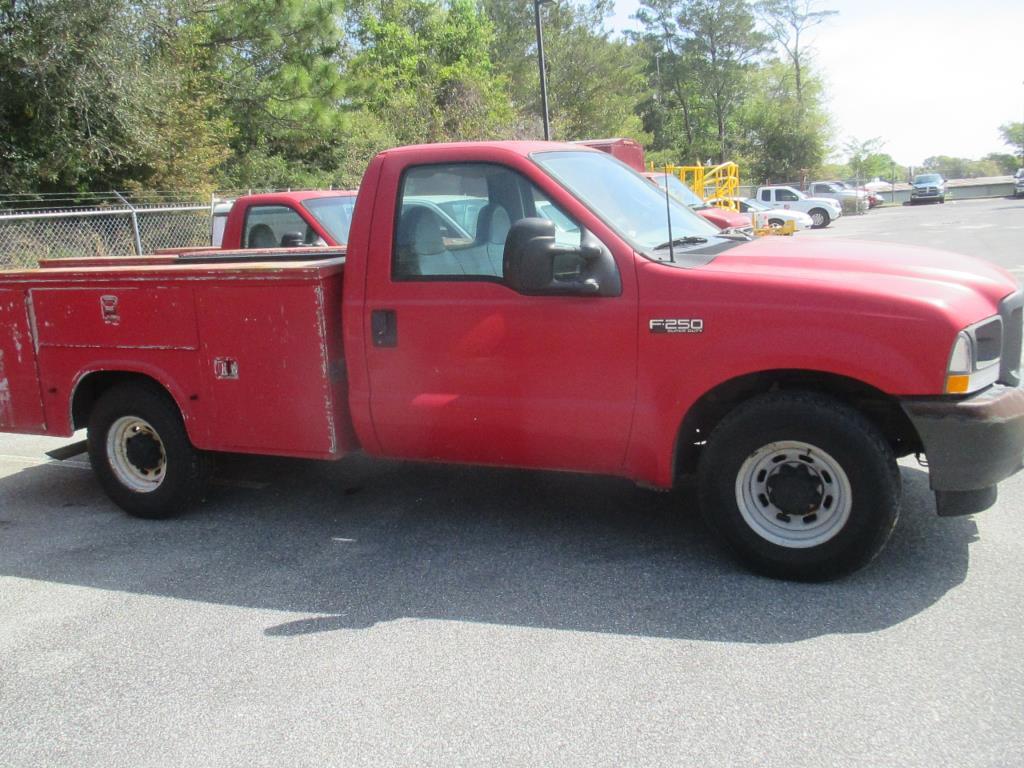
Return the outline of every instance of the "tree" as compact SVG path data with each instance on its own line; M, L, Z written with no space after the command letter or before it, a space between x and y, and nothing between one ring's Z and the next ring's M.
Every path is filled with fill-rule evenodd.
M1022 165L1024 165L1024 122L1010 122L999 126L999 132L1004 143L1019 151Z
M1020 167L1024 164L1024 160L1008 153L993 153L986 154L983 160L994 164L997 171L997 175L1011 175Z
M359 13L356 35L358 51L349 63L347 93L350 104L360 105L381 119L402 142L489 138L503 133L512 118L503 82L491 65L489 50L494 33L489 19L469 0L452 0L447 7L430 0L386 0L365 5Z
M612 40L603 27L603 20L611 6L610 0L590 0L586 2L564 2L542 6L546 67L549 97L549 111L554 138L565 140L625 135L642 141L649 139L636 112L638 105L648 96L643 57L635 47L620 40ZM482 5L495 30L490 49L491 60L507 82L513 107L518 114L515 135L538 138L542 133L539 74L532 0L483 0Z
M847 164L852 175L856 178L871 178L875 176L884 174L890 168L882 168L879 159L879 151L884 144L880 137L863 140L851 137L843 147L848 157Z
M744 138L743 161L753 178L783 182L799 180L803 172L814 173L821 165L826 153L831 127L829 119L821 105L821 82L805 69L804 103L799 102L787 63L776 61L765 66L752 76L755 87L739 112L739 125Z
M154 138L152 92L157 90L145 63L146 52L139 12L120 0L24 0L0 6L0 186L6 191L76 190L117 185L132 169L142 151Z
M731 119L749 91L749 75L768 43L768 36L756 29L754 17L746 0L641 0L641 8L637 16L650 34L661 37L669 50L675 54L676 63L685 68L686 80L706 102L712 120L717 156L721 162L730 152L729 132Z
M759 14L769 29L773 38L784 51L793 67L797 102L802 107L804 102L803 85L803 76L810 50L807 37L810 30L838 12L833 10L814 10L818 0L759 0L756 7Z

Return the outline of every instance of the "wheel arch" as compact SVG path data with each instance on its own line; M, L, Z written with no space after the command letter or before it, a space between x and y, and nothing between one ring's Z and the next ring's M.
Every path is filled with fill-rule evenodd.
M73 431L87 426L91 412L96 403L110 388L125 383L133 382L148 386L161 392L171 399L181 415L187 431L192 438L189 420L184 404L190 398L155 371L117 368L93 368L80 373L72 387L69 418Z
M675 476L694 474L702 445L723 417L739 404L755 396L773 391L796 390L814 392L831 396L851 406L871 422L889 443L897 457L923 451L919 435L895 398L871 385L856 379L827 372L792 369L776 369L744 374L720 383L703 394L686 412L677 431L674 456Z

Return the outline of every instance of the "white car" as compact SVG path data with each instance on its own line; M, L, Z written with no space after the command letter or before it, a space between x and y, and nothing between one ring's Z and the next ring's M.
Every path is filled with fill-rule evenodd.
M800 211L772 207L755 199L733 197L731 198L718 198L707 201L714 205L725 200L730 200L735 203L740 213L753 217L757 229L782 226L789 221L793 221L797 231L813 228L813 221L809 215Z
M760 202L767 204L771 207L797 211L807 213L812 219L814 228L820 228L827 227L831 221L838 218L842 215L841 203L828 198L810 198L792 187L786 186L773 185L759 187L754 197Z

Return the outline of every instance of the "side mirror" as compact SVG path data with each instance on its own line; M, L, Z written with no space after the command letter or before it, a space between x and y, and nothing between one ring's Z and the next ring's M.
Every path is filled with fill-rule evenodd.
M503 254L503 270L506 283L516 291L526 295L587 295L616 296L621 294L621 281L612 255L594 236L584 230L578 247L557 245L555 239L556 229L554 223L544 218L525 218L516 222L511 228L506 239Z

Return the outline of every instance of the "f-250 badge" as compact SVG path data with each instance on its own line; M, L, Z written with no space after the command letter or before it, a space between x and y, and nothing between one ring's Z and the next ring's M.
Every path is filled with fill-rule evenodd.
M689 334L702 333L704 329L704 320L701 318L670 318L666 319L649 319L649 329L651 333L684 333Z

